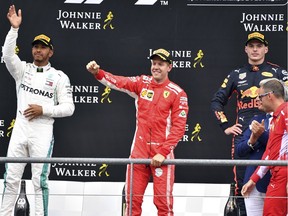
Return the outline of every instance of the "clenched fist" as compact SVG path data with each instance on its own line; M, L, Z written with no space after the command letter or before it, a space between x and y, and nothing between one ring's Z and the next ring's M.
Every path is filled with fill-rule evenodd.
M96 75L98 74L100 66L94 61L90 61L86 66L86 68L91 74Z

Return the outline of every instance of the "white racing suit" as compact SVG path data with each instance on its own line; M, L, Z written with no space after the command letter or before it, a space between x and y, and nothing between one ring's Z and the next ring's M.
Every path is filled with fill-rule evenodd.
M71 116L75 108L73 101L72 92L69 77L62 72L51 67L50 63L43 68L43 72L37 72L37 66L31 63L22 62L15 53L16 41L18 34L18 29L11 28L6 38L3 48L3 56L7 69L15 80L16 84L17 102L17 112L16 119L8 149L7 157L51 157L54 142L53 133L53 129L54 117L60 117ZM20 181L26 164L22 163L6 163L6 172L4 175L4 189L0 214L2 216L11 216L17 196ZM35 216L48 215L48 197L49 193L48 184L48 178L50 170L50 164L35 163L31 165L32 177L35 193ZM30 121L23 115L29 104L36 104L42 106L43 110L43 115Z

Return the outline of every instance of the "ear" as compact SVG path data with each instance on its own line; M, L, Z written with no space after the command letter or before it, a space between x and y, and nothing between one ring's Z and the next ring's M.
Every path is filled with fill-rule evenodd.
M54 52L54 50L50 49L49 54L49 58L51 58L53 56Z
M265 54L268 53L269 49L268 46L265 46Z
M246 45L244 49L246 54L248 54L247 51L247 47Z
M275 98L274 94L268 94L267 97L270 101L271 100L273 99L274 96Z
M169 64L168 68L168 72L170 72L172 70L173 64Z

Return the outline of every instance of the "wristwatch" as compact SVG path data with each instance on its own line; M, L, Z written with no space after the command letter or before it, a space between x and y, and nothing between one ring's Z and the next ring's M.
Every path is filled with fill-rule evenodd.
M247 140L249 141L247 143L249 147L253 150L254 150L254 149L253 145L249 142L251 140Z

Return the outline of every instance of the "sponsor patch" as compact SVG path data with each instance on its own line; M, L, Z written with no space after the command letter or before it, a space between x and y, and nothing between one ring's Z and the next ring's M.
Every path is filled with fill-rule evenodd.
M46 80L45 85L49 86L53 86L53 81Z
M222 88L226 88L227 86L228 78L225 78L221 86Z
M185 119L186 115L186 112L183 110L182 110L179 115L179 117L184 117Z
M187 97L180 97L180 101L186 101L187 102L188 101Z
M160 168L156 168L155 171L155 176L159 177L162 176L163 172L164 171Z
M154 92L155 91L151 90L143 88L140 94L140 97L146 100L152 101L153 100Z
M227 118L223 111L216 111L215 113L218 120L222 121L220 122L223 123L228 122Z
M188 101L187 97L180 97L180 102L179 100L180 105L179 108L182 109L182 108L180 107L185 106L187 110Z
M255 87L257 86L253 86L249 88L243 91L243 90L240 91L241 95L241 98L248 97L252 98L256 98L258 96L259 88Z
M133 82L137 82L137 78L135 77L129 77L129 79Z
M261 72L262 76L269 77L273 77L273 74L269 72L262 72L262 74Z
M244 73L239 74L239 79L244 80L242 79L246 78L246 72Z

